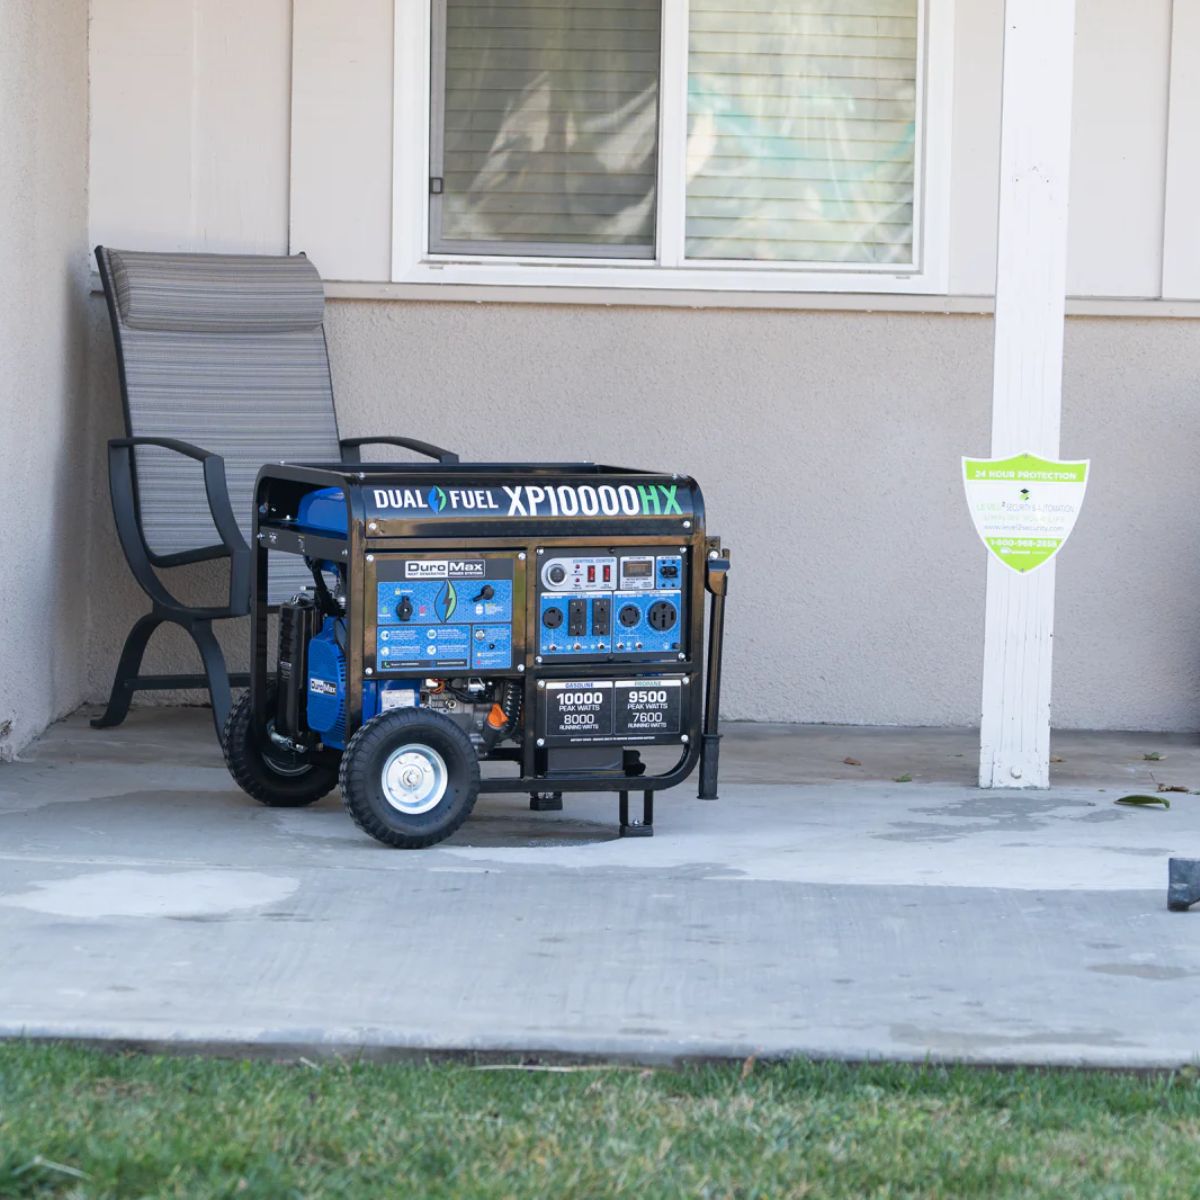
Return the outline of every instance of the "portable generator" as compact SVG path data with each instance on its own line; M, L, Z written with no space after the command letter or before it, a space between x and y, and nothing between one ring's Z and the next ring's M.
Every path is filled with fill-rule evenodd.
M361 829L391 847L429 847L452 834L470 814L480 791L528 793L533 810L559 810L566 791L618 792L621 836L652 835L654 792L682 783L700 763L699 797L716 799L719 744L718 713L728 552L705 532L702 492L692 479L592 464L542 465L417 464L269 465L258 474L254 535L251 684L225 728L225 754L231 773L246 793L270 806L310 805L339 784L346 809ZM271 672L268 653L268 588L271 555L280 552L304 557L314 582L279 608L277 663ZM629 793L642 793L641 819L630 819Z

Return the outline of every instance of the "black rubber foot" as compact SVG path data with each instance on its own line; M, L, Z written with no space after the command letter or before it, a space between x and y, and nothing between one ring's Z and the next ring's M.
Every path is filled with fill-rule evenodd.
M644 838L654 836L654 829L653 825L640 824L635 823L633 824L621 824L619 828L619 836L624 837L633 837Z
M561 791L554 793L531 793L529 805L531 811L542 812L563 811L563 800Z
M619 794L619 837L653 837L654 802L653 791L644 791L643 796L643 815L641 821L631 821L629 811L629 793L622 790Z
M718 781L720 734L703 734L700 761L700 782L698 790L698 798L702 800L718 800Z

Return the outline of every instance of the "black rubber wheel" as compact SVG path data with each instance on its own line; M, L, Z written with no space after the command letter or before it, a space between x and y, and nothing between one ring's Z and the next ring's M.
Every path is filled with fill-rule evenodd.
M412 708L394 710L380 715L361 727L348 743L339 768L343 803L355 823L365 832L388 846L409 849L429 847L452 835L469 816L475 804L480 784L479 760L468 736L457 724L440 714Z
M248 690L232 709L226 723L223 740L224 757L232 777L248 795L269 807L302 807L313 803L329 793L337 785L337 769L331 766L303 761L303 756L290 754L268 742L263 731L255 728L252 718L250 695ZM267 712L275 712L276 685L273 681L268 687Z

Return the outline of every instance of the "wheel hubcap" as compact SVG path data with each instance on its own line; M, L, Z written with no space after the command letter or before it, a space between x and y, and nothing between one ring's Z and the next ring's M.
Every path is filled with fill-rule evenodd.
M389 756L382 769L381 778L382 791L389 804L398 811L408 815L418 815L434 809L444 796L448 785L448 770L442 756L428 745L408 744L395 749Z

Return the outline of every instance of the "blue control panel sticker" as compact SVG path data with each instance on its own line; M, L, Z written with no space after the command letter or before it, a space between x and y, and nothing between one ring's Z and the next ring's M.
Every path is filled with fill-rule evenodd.
M422 669L437 674L453 669L508 671L513 665L514 556L450 558L432 554L379 557L377 565L376 612L376 667L380 671Z
M678 556L659 556L656 562L656 581L658 589L679 589L682 584L682 558Z
M544 656L677 653L681 649L683 634L683 612L682 593L674 588L657 590L602 593L542 593L539 604L539 653Z
M613 642L611 620L611 593L594 594L582 593L543 593L540 602L540 654L547 655L568 653L583 654L605 654L611 651Z
M421 626L403 626L378 630L377 660L380 670L392 670L413 667L426 667L430 668L469 667L471 660L471 625L442 625L437 627Z
M618 653L659 653L679 650L682 636L681 613L681 592L673 591L616 592L613 597L615 648Z
M432 624L448 622L452 620L464 621L512 622L512 580L467 581L443 580L439 581L411 581L379 583L377 623L381 626L396 624Z
M512 655L512 631L510 625L475 625L473 629L472 666L478 670L495 669L506 669L511 665Z

